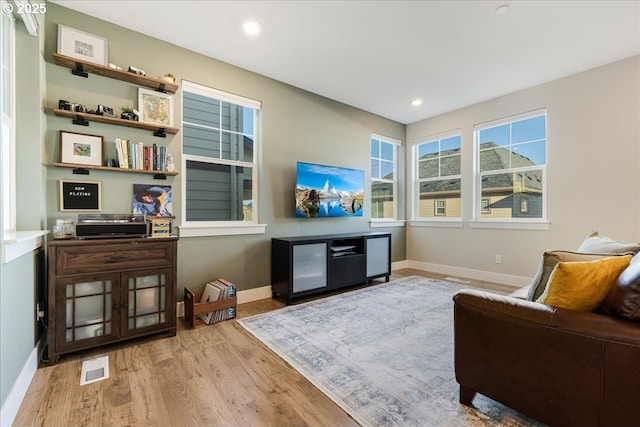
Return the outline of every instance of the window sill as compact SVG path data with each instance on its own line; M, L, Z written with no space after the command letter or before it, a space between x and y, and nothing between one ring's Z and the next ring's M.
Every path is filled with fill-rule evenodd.
M485 220L483 221L470 221L471 228L482 229L509 229L532 230L548 230L551 222L542 220L536 221L494 221Z
M3 250L2 263L8 263L32 251L42 247L44 242L43 237L49 233L49 230L35 230L33 231L21 231L9 233L3 236L2 244L3 246Z
M413 227L423 227L446 228L463 228L464 224L462 220L458 218L454 218L447 220L443 219L425 220L413 220L409 222L409 225Z
M376 228L397 227L404 227L406 220L388 219L371 219L369 222L371 228Z
M223 225L205 225L199 226L195 225L183 226L179 226L179 235L181 238L188 237L226 236L231 235L266 234L266 224L241 224L233 225L225 224Z

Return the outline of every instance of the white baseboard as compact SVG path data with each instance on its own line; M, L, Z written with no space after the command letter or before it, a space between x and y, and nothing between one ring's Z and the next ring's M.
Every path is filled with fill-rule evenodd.
M0 411L0 427L10 427L12 424L36 372L38 365L40 349L37 345L30 354L7 398Z
M423 262L413 261L407 261L407 268L411 268L420 270L461 277L510 285L516 287L521 287L529 285L532 279L531 277L518 276L479 270Z

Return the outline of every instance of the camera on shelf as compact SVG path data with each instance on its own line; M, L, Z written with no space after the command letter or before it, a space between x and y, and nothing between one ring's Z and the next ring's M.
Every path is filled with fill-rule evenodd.
M146 75L145 71L132 66L129 66L128 68L128 72L133 73L139 75L146 76Z
M58 108L62 110L66 110L70 111L71 109L71 105L68 101L60 99L59 101Z
M71 104L72 106L73 111L78 112L84 113L87 112L87 108L84 105L80 104Z
M95 110L94 114L99 115L110 117L116 117L114 113L112 108L101 105L98 105L96 110Z

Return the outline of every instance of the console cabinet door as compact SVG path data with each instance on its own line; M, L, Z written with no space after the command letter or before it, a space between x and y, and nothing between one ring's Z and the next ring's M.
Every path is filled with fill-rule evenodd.
M59 351L65 351L86 348L111 342L119 337L120 308L119 303L119 284L120 274L113 273L111 274L83 275L72 278L61 278L55 281L56 300L55 329L57 347Z
M327 269L327 242L318 242L320 243L300 244L293 245L293 279L292 290L294 294L314 289L324 288L328 286Z
M169 320L175 317L175 311L171 302L174 301L171 269L153 269L123 273L122 284L123 315L124 315L122 332L124 336L145 335L152 332L156 329L164 330L173 324Z
M390 236L383 236L381 237L375 237L367 238L366 245L366 252L367 256L366 265L366 275L368 278L381 276L390 274L390 254L389 250L390 244Z

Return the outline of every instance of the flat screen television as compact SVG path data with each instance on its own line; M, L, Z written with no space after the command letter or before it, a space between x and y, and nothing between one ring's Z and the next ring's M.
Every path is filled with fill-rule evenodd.
M362 216L364 201L364 171L355 169L309 163L298 162L295 195L296 217L306 218L319 217L353 217Z

